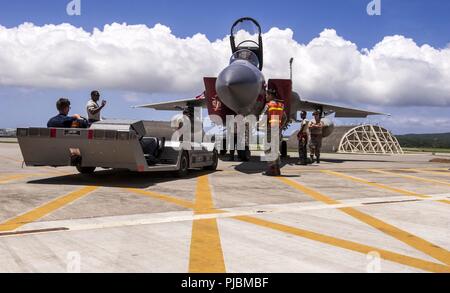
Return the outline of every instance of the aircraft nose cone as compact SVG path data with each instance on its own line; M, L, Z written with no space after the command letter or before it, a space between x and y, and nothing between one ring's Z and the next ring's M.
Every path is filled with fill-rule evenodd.
M253 108L262 89L262 75L258 69L244 64L232 64L224 69L219 75L216 82L216 92L223 103L229 108L238 114L247 115L251 113Z

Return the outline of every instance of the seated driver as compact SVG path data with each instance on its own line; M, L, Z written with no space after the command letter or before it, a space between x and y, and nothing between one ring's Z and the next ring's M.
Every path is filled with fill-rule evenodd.
M79 128L87 128L88 126L87 121L77 114L71 116L67 116L70 110L70 101L65 98L61 98L56 102L56 107L59 113L57 116L51 118L47 123L47 127L52 128L70 128L74 127Z

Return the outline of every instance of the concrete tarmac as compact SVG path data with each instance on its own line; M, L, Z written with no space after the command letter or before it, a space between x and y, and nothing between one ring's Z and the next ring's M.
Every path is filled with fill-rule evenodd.
M220 162L217 172L192 171L187 178L177 179L166 173L137 173L109 170L98 170L93 176L81 175L74 168L22 167L22 159L18 145L13 143L0 143L0 272L273 272L450 272L450 164L429 162L436 157L429 154L412 154L395 156L324 154L322 163L305 166L295 166L296 156L283 160L282 177L267 177L260 175L266 166L255 156L249 163L233 162Z

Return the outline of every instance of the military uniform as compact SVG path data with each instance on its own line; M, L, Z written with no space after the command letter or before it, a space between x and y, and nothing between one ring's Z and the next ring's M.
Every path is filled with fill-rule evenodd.
M320 150L321 150L323 134L322 135L323 127L324 125L322 121L317 122L314 118L313 120L309 122L310 140L309 144L310 148L310 156L312 161L314 161L314 156L316 156L317 162L318 163L320 163Z
M92 123L97 122L101 120L100 115L100 111L94 114L94 111L98 110L100 107L97 102L91 99L91 100L88 101L86 105L87 115L88 113L88 119L89 123Z
M307 163L307 156L308 136L309 122L307 119L303 119L301 123L301 126L299 131L297 137L299 141L298 144L299 160L299 164L306 165Z

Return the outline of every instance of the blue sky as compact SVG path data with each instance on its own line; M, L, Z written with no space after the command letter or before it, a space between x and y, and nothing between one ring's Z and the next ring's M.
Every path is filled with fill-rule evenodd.
M51 23L55 24L67 22L91 31L94 27L102 28L104 24L115 22L133 24L144 24L151 26L159 22L171 27L175 35L182 37L190 36L198 32L204 33L212 40L222 37L229 32L230 23L242 16L251 16L259 20L264 30L274 27L291 28L296 32L295 39L301 42L308 42L325 28L334 28L347 39L357 43L361 48L371 47L387 35L401 34L412 38L419 44L427 43L434 46L443 47L449 43L448 33L450 26L450 2L439 0L382 0L382 16L368 17L366 10L369 0L342 0L338 1L326 0L294 0L262 1L254 0L238 1L234 0L226 1L197 0L183 1L157 0L131 0L127 1L113 0L82 0L82 15L74 17L66 15L66 6L70 0L45 0L33 1L23 0L7 1L1 0L0 24L9 27L16 26L24 22L32 22L39 25Z
M426 44L438 49L447 47L450 42L449 32L450 28L450 1L390 0L382 0L382 16L368 16L365 9L370 0L310 1L253 1L216 1L192 0L188 1L138 0L121 1L93 0L82 0L82 16L68 16L65 9L70 0L55 0L27 1L23 0L7 1L1 0L0 5L0 25L9 28L17 26L25 22L31 22L37 25L69 23L88 31L114 22L132 24L145 24L150 27L160 23L170 27L174 35L180 38L189 37L199 32L206 35L210 41L223 38L228 34L231 23L241 16L251 16L259 20L265 33L272 27L287 28L294 30L294 39L299 43L306 44L316 37L326 28L332 28L342 37L356 44L360 48L371 48L382 40L386 36L399 34L412 39L419 45ZM47 117L54 113L53 106L56 97L66 95L77 101L73 108L75 112L83 112L83 107L89 91L88 87L79 89L31 88L4 86L0 85L0 100L1 106L0 127L16 127L31 124L45 124ZM165 119L171 117L170 113L157 113L146 110L133 110L129 107L133 102L125 102L118 97L126 95L126 91L106 89L102 93L111 102L104 114L108 117ZM419 115L419 119L431 119L437 110L441 117L450 117L450 108L423 107L419 108L399 105L381 108L385 113L402 113L403 117ZM397 133L416 132L441 132L446 131L447 124L418 128L411 124L397 125L394 118L380 120ZM145 101L157 101L179 97L172 93L164 94L139 93L139 97L135 103Z

